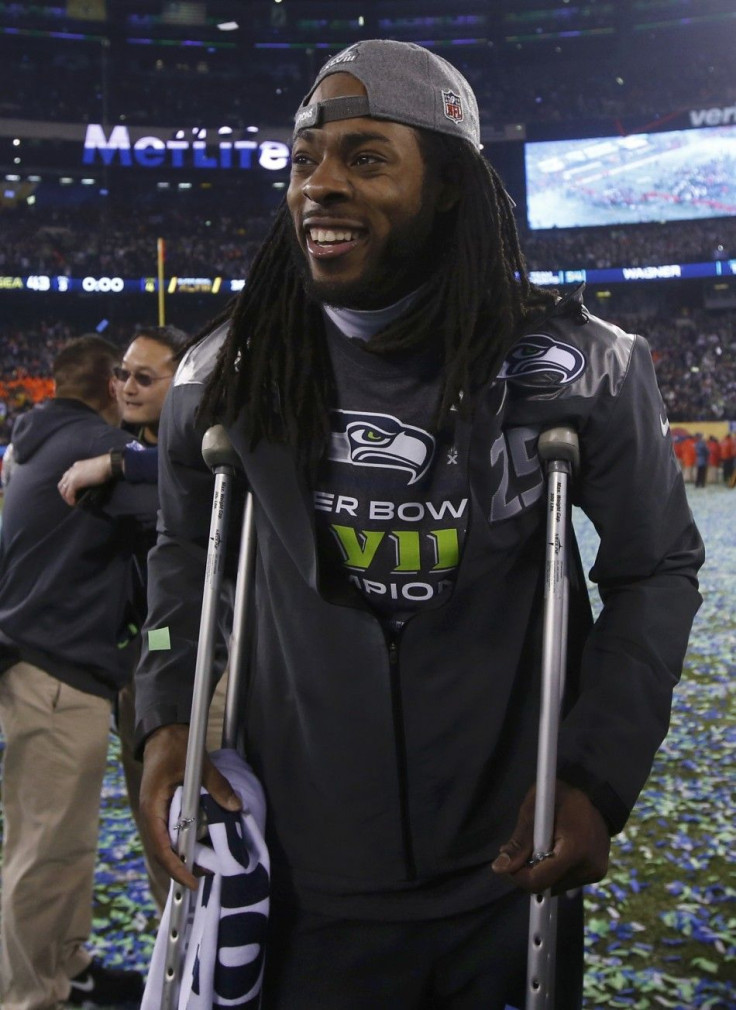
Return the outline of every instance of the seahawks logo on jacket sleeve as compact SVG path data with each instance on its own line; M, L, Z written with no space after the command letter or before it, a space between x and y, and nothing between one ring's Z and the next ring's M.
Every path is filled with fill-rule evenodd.
M511 350L499 374L499 378L510 380L526 385L563 385L574 381L583 371L586 365L586 359L579 349L571 345L557 341L545 334L530 334L522 338Z
M404 423L392 415L334 410L332 414L333 426L328 454L330 461L347 463L356 466L381 468L405 471L409 476L408 484L414 484L425 474L432 460L435 444L435 438L424 430Z

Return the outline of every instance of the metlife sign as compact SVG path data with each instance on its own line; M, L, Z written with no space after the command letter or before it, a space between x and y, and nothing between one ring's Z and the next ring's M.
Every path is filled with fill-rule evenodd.
M289 165L290 151L288 144L275 140L257 141L251 138L234 139L229 136L224 140L218 135L215 143L208 142L207 131L201 128L189 131L177 130L172 137L149 135L133 140L126 125L117 125L108 130L101 124L87 124L82 161L87 166L100 165L149 168L249 170L258 167L270 171L280 171Z

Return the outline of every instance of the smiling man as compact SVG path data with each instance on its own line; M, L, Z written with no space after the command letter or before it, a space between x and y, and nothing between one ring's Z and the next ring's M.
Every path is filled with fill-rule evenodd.
M292 153L292 180L287 200L294 221L296 238L309 263L307 290L317 301L360 309L382 308L420 286L429 273L429 265L436 252L431 243L437 212L448 208L454 200L453 186L443 183L425 162L417 133L397 123L386 121L356 128L305 127L299 131ZM365 98L365 87L351 75L340 73L325 78L315 91L308 112L327 107L332 99Z
M127 349L121 364L114 371L117 396L124 424L136 434L137 441L120 453L112 453L75 462L63 475L59 483L59 491L68 505L75 505L79 494L86 489L123 477L130 481L155 483L157 478L157 452L141 452L141 448L154 450L158 441L158 428L164 401L173 377L176 366L190 338L184 331L172 326L141 327Z
M118 394L126 424L139 429L138 435L145 444L155 445L158 438L158 427L164 401L180 355L188 339L183 332L173 327L155 327L138 333L127 349L120 367L115 370L115 377L119 384Z
M247 757L266 786L273 895L263 1000L265 1010L497 1010L524 1003L529 892L576 889L606 873L610 836L623 828L662 739L694 612L702 551L669 439L660 432L663 409L646 343L588 314L577 291L564 298L529 283L509 198L495 170L483 159L476 97L461 74L445 60L414 44L372 39L357 43L326 62L296 115L290 188L238 301L183 358L162 416L159 539L149 559L149 631L166 628L171 649L145 651L137 675L138 736L145 753L141 809L162 863L182 884L197 886L171 848L167 827L168 802L182 778L191 698L212 489L199 449L205 424L225 422L256 503L255 655L239 715ZM569 677L559 751L554 852L531 865L545 542L545 487L536 448L539 431L565 422L579 431L583 464L576 495L602 537L593 575L604 599L603 615L592 627L584 576L575 565L570 605ZM556 1010L580 1008L582 988L582 899L562 901ZM204 784L220 804L238 809L228 782L205 759Z

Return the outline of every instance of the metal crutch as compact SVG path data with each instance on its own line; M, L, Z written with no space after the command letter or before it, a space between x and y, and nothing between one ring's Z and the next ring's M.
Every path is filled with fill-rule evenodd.
M195 678L177 842L177 851L188 870L192 870L198 829L200 792L212 678L217 622L217 608L223 581L232 490L238 458L222 425L215 425L205 432L202 445L202 457L215 476L215 481L195 673ZM162 1010L175 1010L180 986L191 897L191 891L172 880L170 895L171 905L161 1006ZM237 695L242 660L235 651L235 670L231 667L222 744L232 747L235 736L227 737L228 727L234 727L235 714L228 711L231 699ZM251 570L254 556L254 539L252 533L252 499L248 493L245 505L240 556ZM239 576L234 607L244 614L248 604L248 583L241 589L242 580Z
M538 443L538 455L546 463L547 483L547 533L540 721L539 725L532 865L549 857L553 846L557 750L558 734L566 664L568 608L567 541L570 519L568 488L570 477L579 464L578 436L571 427L557 427L541 434ZM526 1010L554 1010L557 899L548 890L531 898L528 942Z
M249 608L251 604L251 589L253 585L255 561L255 540L252 493L247 492L245 497L235 595L233 607L233 619L228 658L229 669L222 737L222 747L227 748L238 748L238 721L240 694L240 685L244 682L251 652L252 640L251 630L253 622L249 619Z

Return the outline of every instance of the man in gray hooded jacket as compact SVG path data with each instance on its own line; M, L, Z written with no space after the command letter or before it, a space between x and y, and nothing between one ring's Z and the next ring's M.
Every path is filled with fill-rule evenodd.
M289 192L236 305L182 361L162 418L159 539L149 561L149 631L170 648L145 652L137 675L139 736L145 748L142 806L162 862L180 882L196 886L169 846L166 806L182 774L213 483L200 455L202 428L216 419L225 423L254 497L258 548L255 582L255 654L239 713L246 754L266 788L273 894L263 1005L268 1010L497 1010L523 1004L529 892L576 889L606 873L610 836L623 828L667 728L670 702L699 600L696 576L703 554L672 448L647 342L590 316L578 291L562 299L529 283L506 189L483 156L476 99L462 75L443 59L413 43L361 41L326 62L296 116ZM603 596L603 614L592 627L584 578L577 564L571 586L568 688L560 739L553 853L530 866L545 552L545 493L536 440L542 430L565 423L579 431L582 462L575 498L600 530L601 546L592 574ZM581 1006L580 896L562 906L556 1010ZM238 806L226 781L206 762L205 785L222 806Z
M130 587L133 548L141 525L153 525L157 503L155 488L119 484L109 502L107 516L67 506L56 491L60 476L78 458L121 449L133 439L117 427L120 417L113 372L120 358L117 348L93 334L73 341L60 351L54 363L55 397L18 418L13 433L15 463L5 495L0 548L0 719L5 742L3 769L4 830L0 970L3 1010L54 1010L64 1003L105 1005L137 999L143 990L139 973L105 967L85 949L92 922L92 894L102 781L106 763L112 700L130 676L130 662L120 645Z

